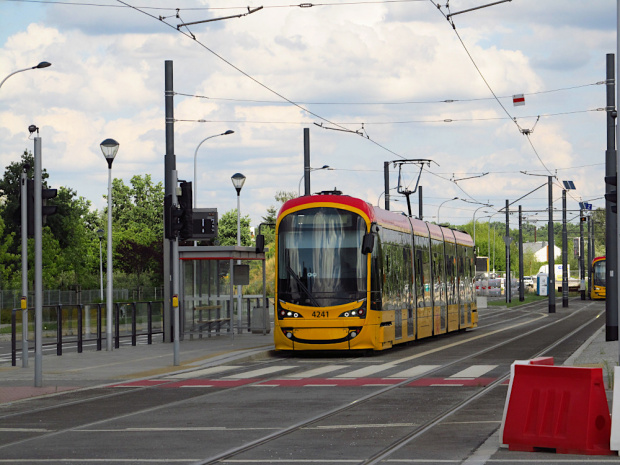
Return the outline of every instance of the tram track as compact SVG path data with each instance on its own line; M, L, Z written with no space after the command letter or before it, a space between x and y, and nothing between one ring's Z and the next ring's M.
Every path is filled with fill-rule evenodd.
M226 463L230 459L281 438L311 426L368 402L375 400L388 393L403 387L421 378L490 352L565 321L584 311L588 305L578 311L534 329L499 343L444 364L421 375L415 376L362 397L354 401L297 423L289 427L270 434L246 444L232 449L201 461L197 461L192 465L211 465L221 463ZM434 418L424 423L367 459L359 462L359 465L374 465L386 458L414 439L419 437L476 400L486 395L507 380L510 375L510 369L503 375L479 391L469 396L435 416ZM600 317L599 313L577 328L536 353L532 354L530 358L542 356L579 332L584 330L584 326L588 326L596 321Z
M111 392L100 394L99 391L111 385L102 385L82 389L74 393L64 393L56 398L59 402L49 405L29 409L28 411L20 410L4 414L0 413L0 421L5 420L20 415L26 414L42 413L50 410L79 405L88 402L100 402L109 400L114 398L126 396L143 392L154 388L151 386L137 387L130 390ZM492 316L502 317L502 320L492 323L481 324L476 328L468 332L473 334L494 326L504 324L521 319L529 315L517 308L505 311L501 313L496 313ZM69 400L62 400L63 398L80 396L80 398ZM505 316L511 313L517 315L511 318L506 319ZM193 369L198 370L211 365L207 364ZM159 376L143 378L139 380L153 379ZM95 394L89 397L88 393ZM465 339L462 343L469 342ZM34 401L29 398L28 402ZM169 381L170 384L175 381Z
M527 313L503 320L504 328L492 329L497 323L482 326L455 342L450 343L450 338L439 338L435 340L437 347L426 350L422 346L420 352L402 359L416 360L456 347L490 338L490 342L487 347L450 361L420 375L411 377L389 387L385 387L322 413L317 414L237 447L195 462L199 464L222 463L245 452L261 447L295 432L303 430L346 411L371 402L407 384L452 366L480 356L523 338L567 321L574 316L579 315L590 306L586 305L581 309L515 336L493 344L494 339L502 337L505 332L527 324L535 324L547 315L541 315L531 319L532 313ZM17 445L26 445L40 439L44 440L67 433L88 429L107 424L113 424L135 416L150 414L159 410L180 407L190 402L204 402L211 396L221 394L222 390L206 393L187 393L185 398L168 401L161 405L135 406L135 410L118 414L112 413L105 418L89 421L63 428L0 445L0 450ZM86 409L90 402L108 402L112 399L133 395L137 397L157 388L152 387L134 388L129 391L113 392L48 406L0 416L0 420L8 419L12 417L46 412L67 407ZM453 407L419 426L397 441L401 447L424 433L429 428L456 412ZM398 450L398 445L394 442L372 456L374 462L368 461L359 463L378 463L386 452ZM593 317L561 340L565 340L597 319ZM226 389L230 393L252 386L259 382ZM531 316L527 321L510 325L523 316ZM461 409L470 403L462 403ZM493 386L501 384L498 380ZM472 397L471 402L479 397ZM484 389L485 394L490 389Z

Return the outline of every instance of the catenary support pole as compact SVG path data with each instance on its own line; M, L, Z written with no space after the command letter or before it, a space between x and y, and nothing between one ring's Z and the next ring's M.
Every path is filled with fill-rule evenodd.
M423 186L420 185L418 189L419 196L418 200L419 212L419 220L423 220Z
M568 307L568 255L567 250L568 246L566 208L566 189L562 189L562 194L562 308Z
M584 210L580 209L580 235L579 252L580 284L580 288L581 300L586 300L585 275L584 236L584 229L583 227L585 218L584 215Z
M390 205L389 182L389 162L385 160L384 165L384 206L385 210L390 210Z
M605 215L606 224L605 228L606 264L606 282L611 284L606 288L606 341L613 341L618 340L618 289L616 283L618 270L617 215L611 211L611 202L605 201L606 210ZM605 176L616 176L617 153L616 146L616 132L615 127L617 111L615 105L615 58L614 54L606 54L606 134L607 144L605 154ZM610 193L614 188L606 183L605 192Z
M620 286L620 272L616 269L616 275L613 280L613 284L615 285L616 295L616 307L615 311L616 321L616 339L619 339L617 327L620 309L618 306L618 290ZM616 8L617 21L616 32L616 40L617 44L616 55L620 57L620 33L617 31L620 26L620 0L618 0ZM620 232L620 214L616 214L616 232L615 236L616 248L616 267L620 262L620 248L618 245L618 235ZM616 150L620 145L619 141L620 137L620 132L616 126ZM620 108L620 95L616 95L617 102L616 109ZM618 173L618 164L620 157L616 156L616 173ZM616 69L616 76L620 76L620 69ZM620 67L620 58L616 63L616 67ZM618 118L616 118L616 123L617 125ZM620 349L619 351L619 358L620 356Z
M173 61L165 60L165 129L166 149L164 163L165 171L164 176L165 186L165 195L173 196L176 192L176 185L173 179L173 171L176 170L176 159L174 151L174 107L173 74ZM173 339L173 334L172 287L172 272L173 246L174 240L163 238L164 244L164 304L163 323L164 341L170 343Z
M511 273L510 269L511 265L510 260L510 245L512 241L510 236L509 215L509 201L510 200L506 199L506 234L504 238L506 249L506 284L505 288L506 292L506 302L507 304L511 302L511 295L512 291L511 286Z
M303 134L304 136L304 191L304 196L309 196L311 191L310 178L311 167L310 164L310 132L309 128L304 128Z
M518 206L519 226L519 301L523 302L525 300L524 297L525 292L524 283L524 267L523 244L523 240L522 217L522 206L520 205Z
M556 290L555 277L555 252L554 233L553 210L553 176L548 176L548 208L549 212L548 229L548 313L555 313L556 309L555 294Z

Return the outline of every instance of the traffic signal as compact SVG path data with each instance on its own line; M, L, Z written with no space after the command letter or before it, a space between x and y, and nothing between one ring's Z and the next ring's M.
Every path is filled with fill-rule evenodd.
M28 179L27 182L27 237L34 237L34 180ZM53 205L47 205L47 200L57 196L57 189L42 188L41 192L42 202L42 224L45 224L45 220L47 216L57 213L57 206Z
M617 190L613 188L610 192L605 194L606 201L610 203L610 208L613 213L617 213ZM617 174L612 176L605 176L605 183L611 186L617 186Z
M181 209L175 205L172 204L172 195L166 195L164 199L164 231L166 239L174 239L178 236L178 232L181 228L180 218L182 214Z
M46 217L52 215L56 214L58 207L55 205L47 205L47 200L57 197L57 189L43 188L42 191L42 224L45 224Z
M192 197L192 183L183 181L180 183L181 195L178 199L181 212L180 220L181 226L179 232L179 236L181 240L187 240L192 238L193 232L193 220Z

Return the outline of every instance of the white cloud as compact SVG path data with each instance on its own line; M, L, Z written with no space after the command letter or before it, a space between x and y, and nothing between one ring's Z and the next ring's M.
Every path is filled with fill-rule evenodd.
M320 6L309 8L268 8L280 2L265 2L264 9L242 18L188 27L207 48L175 31L177 23L247 12L229 9L226 1L178 1L181 19L167 18L172 27L131 9L41 5L33 23L24 14L1 41L0 72L6 74L46 59L53 67L12 76L0 90L0 161L7 165L33 146L26 129L32 123L40 127L46 165L52 185L67 185L102 208L108 176L98 143L111 136L122 144L112 173L128 182L134 174L151 174L155 181L163 180L165 144L164 60L174 60L174 91L210 98L175 96L175 118L192 121L175 123L175 148L179 178L193 179L193 152L202 139L232 129L236 134L211 139L200 148L197 194L202 206L216 206L222 213L237 205L229 177L240 170L249 178L243 192L243 209L258 223L279 190L297 191L303 171L303 127L311 128L311 166L329 165L336 169L312 173L312 191L337 188L375 203L383 191L383 162L401 157L432 159L437 162L421 178L427 204L425 216L432 216L441 202L454 196L471 197L503 206L506 197L518 198L542 180L520 174L520 170L543 170L531 146L509 118L514 116L521 127L532 127L537 116L604 107L604 87L593 86L553 93L532 93L593 83L604 79L605 54L614 49L615 27L610 18L614 3L578 1L513 2L453 17L462 40L508 113L493 98L451 27L430 2ZM585 199L601 196L605 137L604 114L578 113L564 116L542 117L530 139L547 167L563 177L567 168ZM453 202L441 208L446 221L471 221L471 204ZM364 128L364 136L317 128L318 116L353 130ZM342 105L338 102L430 102L457 98L455 103ZM509 95L526 92L526 107L513 107ZM286 104L270 90L300 103L316 115ZM450 2L453 13L480 2L457 0ZM454 183L450 180L489 171L489 176ZM175 15L173 10L145 10L156 16ZM405 169L409 183L418 173L410 167ZM188 10L196 5L222 9ZM533 206L541 199L527 198ZM584 159L596 166L583 167ZM395 187L397 172L390 174Z

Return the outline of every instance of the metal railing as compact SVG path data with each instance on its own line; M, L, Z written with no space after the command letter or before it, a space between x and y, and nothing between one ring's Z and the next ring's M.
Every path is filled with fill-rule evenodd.
M43 305L43 321L41 331L43 338L56 340L41 344L45 346L56 346L57 355L62 355L64 345L75 344L78 353L82 353L84 342L96 341L96 350L102 350L102 341L105 339L102 330L105 320L105 304L69 305ZM154 334L163 334L163 301L143 301L139 302L115 303L113 308L114 342L115 348L119 348L121 338L131 338L131 345L136 346L138 336L146 335L148 344L152 344ZM14 308L11 314L11 360L12 366L16 366L17 352L17 314L22 314L23 310L19 308ZM34 312L34 308L28 308L29 322ZM31 324L33 333L36 329L32 321L29 325L29 334ZM25 347L22 340L21 351ZM94 337L90 337L94 328Z

